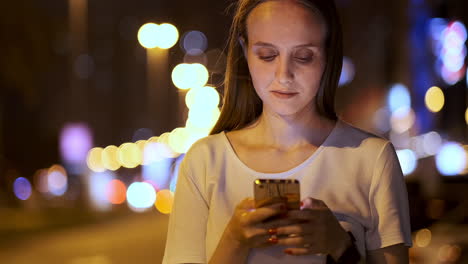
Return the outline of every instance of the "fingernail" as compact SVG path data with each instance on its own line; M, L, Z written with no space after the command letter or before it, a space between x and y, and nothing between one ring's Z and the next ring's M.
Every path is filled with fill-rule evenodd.
M290 255L294 254L293 253L292 250L286 249L288 250L284 250L284 253Z
M277 233L277 229L276 228L272 228L268 230L268 233L271 235L276 235Z
M278 238L274 237L270 237L268 240L269 243L273 244L277 244L278 242Z

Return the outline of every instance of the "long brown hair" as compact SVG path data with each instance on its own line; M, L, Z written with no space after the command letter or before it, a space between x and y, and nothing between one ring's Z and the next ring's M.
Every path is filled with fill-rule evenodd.
M247 42L247 35L246 20L251 11L258 5L269 0L239 0L237 3L232 24L229 33L226 71L224 81L224 98L220 116L216 124L212 129L210 134L216 134L223 131L229 131L242 129L257 120L262 113L263 105L253 86L248 68L247 62L240 43L241 37ZM327 30L327 35L325 44L326 60L326 65L322 77L319 89L315 98L316 102L316 110L322 116L331 120L337 120L334 103L335 95L341 72L343 56L343 42L341 25L336 8L333 0L297 0L297 2L309 8L314 12L318 12L324 20Z

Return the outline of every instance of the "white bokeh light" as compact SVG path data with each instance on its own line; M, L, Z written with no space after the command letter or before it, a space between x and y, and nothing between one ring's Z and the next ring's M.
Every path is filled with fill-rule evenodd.
M438 170L442 175L449 176L453 176L461 173L464 171L466 164L466 153L464 149L460 144L453 142L449 142L444 144L441 148L439 152L436 156L436 165Z

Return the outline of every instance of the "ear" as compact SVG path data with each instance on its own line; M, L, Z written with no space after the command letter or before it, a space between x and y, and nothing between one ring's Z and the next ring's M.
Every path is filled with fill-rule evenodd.
M247 58L247 44L244 37L240 36L238 40L241 47L243 51L245 58Z

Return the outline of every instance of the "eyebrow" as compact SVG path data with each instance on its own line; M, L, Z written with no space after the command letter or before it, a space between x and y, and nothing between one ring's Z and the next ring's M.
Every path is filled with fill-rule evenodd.
M254 42L253 46L268 47L272 47L276 48L276 46L270 43L259 41L255 43ZM306 47L319 47L319 46L313 43L305 43L307 44L302 44L295 46L295 48Z

